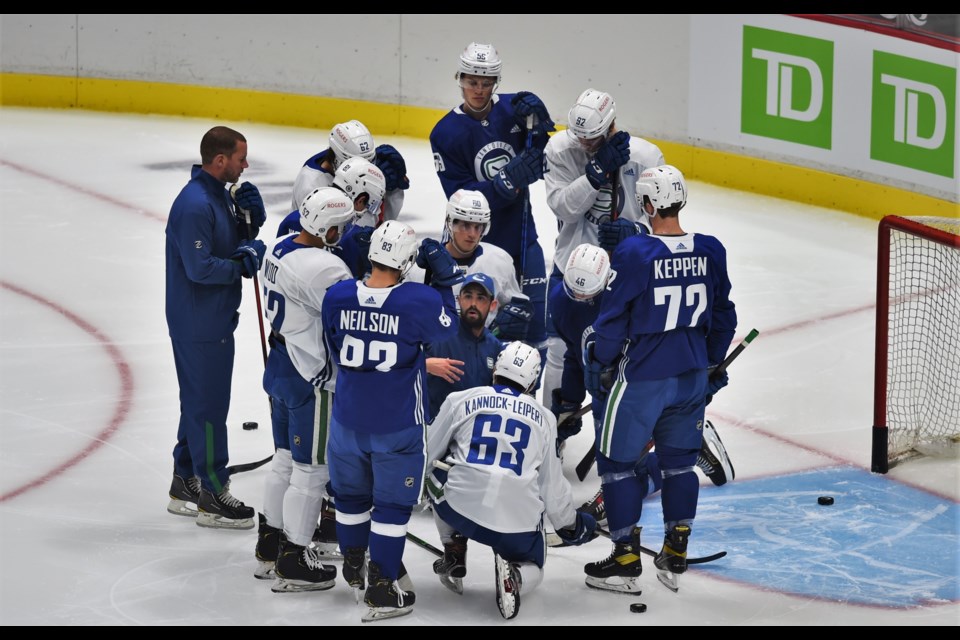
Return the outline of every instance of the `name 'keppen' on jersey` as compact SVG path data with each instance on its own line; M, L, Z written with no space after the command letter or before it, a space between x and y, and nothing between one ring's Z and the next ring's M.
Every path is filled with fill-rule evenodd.
M399 317L395 315L362 310L347 310L340 311L340 330L364 331L395 335L399 335Z
M664 259L659 259L654 261L654 279L668 279L681 277L700 276L707 276L708 257L704 256L689 256Z

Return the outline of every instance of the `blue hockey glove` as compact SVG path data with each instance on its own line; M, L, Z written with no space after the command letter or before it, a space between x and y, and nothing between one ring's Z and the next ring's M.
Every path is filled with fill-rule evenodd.
M603 185L610 181L611 174L616 171L629 160L630 152L630 134L624 131L619 131L605 141L593 159L587 164L585 169L588 180L594 189L598 189Z
M375 164L383 172L386 182L386 190L390 191L398 189L405 189L409 188L409 180L406 175L407 172L405 162L402 156L393 146L386 144L381 144L376 149Z
M707 392L705 400L705 404L710 404L715 393L727 385L729 381L729 377L727 371L725 370L718 375L711 373L708 380L707 387Z
M570 545L578 546L590 541L597 537L596 531L597 525L595 518L591 514L581 511L577 511L575 522L567 527L556 529L557 534L565 544Z
M599 224L598 229L598 236L599 246L607 251L613 251L619 243L628 238L640 234L637 224L632 221L621 218L614 221L606 221Z
M614 367L610 365L605 365L594 359L593 353L595 345L595 335L591 335L587 340L583 353L584 381L587 391L595 398L601 399L606 398L611 387L614 376Z
M558 439L562 441L579 433L583 424L582 416L574 416L580 407L576 404L565 402L561 396L561 392L559 388L555 388L552 392L552 398L551 411L555 416L557 420L557 431Z
M243 240L229 259L239 261L241 269L241 274L243 277L250 278L258 271L266 250L265 244L259 240Z
M528 125L529 116L533 114L533 125L530 130L533 134L535 142L542 142L541 149L545 146L548 139L547 133L555 131L555 124L552 120L542 100L533 93L522 91L514 96L511 102L514 107L515 120L526 133Z
M233 192L233 197L238 209L238 219L242 222L246 222L245 211L250 213L251 223L258 229L263 226L266 220L266 214L263 200L257 187L250 182L245 182Z
M502 341L522 341L526 339L530 321L533 315L533 304L529 299L513 296L498 313L495 319L493 332Z
M543 177L544 159L542 150L536 147L525 150L503 167L493 181L496 189L501 196L513 199L518 195L518 190L524 188Z
M458 265L443 245L435 239L426 238L421 242L416 260L417 265L424 269L429 269L432 273L431 285L444 287L456 285L463 281L463 275Z

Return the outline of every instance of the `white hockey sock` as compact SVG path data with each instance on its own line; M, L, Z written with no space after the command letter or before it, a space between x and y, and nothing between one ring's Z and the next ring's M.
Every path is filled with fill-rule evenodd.
M325 464L317 466L294 462L290 485L283 499L284 532L289 540L298 545L308 546L312 540L320 515L325 484L330 476Z
M277 449L271 462L270 468L264 483L264 498L262 511L269 525L276 528L283 528L283 504L284 496L289 486L293 462L290 450L282 449Z

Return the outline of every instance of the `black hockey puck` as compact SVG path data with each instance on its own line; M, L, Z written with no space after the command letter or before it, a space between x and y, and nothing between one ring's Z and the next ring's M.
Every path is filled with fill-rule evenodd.
M826 506L834 504L834 498L830 496L820 496L818 499L818 504Z
M632 603L630 606L630 611L634 613L644 613L647 609L647 605L644 603Z
M254 430L258 429L258 425L259 426L257 422L251 422L244 422L242 426L243 430Z

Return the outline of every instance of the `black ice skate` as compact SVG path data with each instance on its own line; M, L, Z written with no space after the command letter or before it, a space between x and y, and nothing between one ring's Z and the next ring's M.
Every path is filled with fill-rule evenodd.
M702 431L703 437L701 449L696 464L715 485L720 486L735 478L735 472L726 450L718 434L710 421L706 421Z
M324 499L322 502L320 522L316 528L313 537L313 541L318 553L325 559L330 560L342 560L343 556L339 549L336 528L335 507L331 501Z
M398 580L392 580L383 576L378 565L371 561L368 565L368 573L369 585L365 593L364 602L370 608L362 617L362 622L371 622L406 615L412 612L415 601L415 593L403 590Z
M255 511L230 494L228 483L218 495L201 487L198 508L197 525L203 527L233 529L252 529L254 525L253 519Z
M521 602L520 598L522 583L518 565L508 561L494 553L496 589L496 601L501 615L506 619L512 619L518 615Z
M345 549L343 556L342 576L344 580L354 591L356 601L359 605L360 599L360 593L365 590L366 564L366 549L358 547Z
M640 539L641 527L634 527L629 541L623 542L615 542L613 550L609 557L601 561L585 565L584 570L587 576L585 580L587 586L595 589L640 595L641 591L639 580L642 570L640 552Z
M259 518L258 539L255 552L258 565L254 575L256 579L273 579L275 575L275 564L279 554L279 549L282 530L268 525L264 514L260 513Z
M602 487L592 499L584 503L578 510L592 515L600 527L607 527L607 518Z
M454 533L451 542L444 543L443 556L435 561L433 565L434 573L438 575L441 582L444 586L458 594L463 594L463 579L466 573L467 538L458 533Z
M174 474L169 493L170 502L168 503L167 510L171 514L189 517L196 517L198 513L197 509L187 503L198 504L201 486L199 479L194 476L186 478Z
M665 536L662 549L654 559L658 580L666 587L674 592L678 592L678 576L687 570L687 549L688 539L691 531L689 526L677 524Z
M281 540L278 558L276 562L275 571L277 579L271 589L274 593L279 593L328 590L334 586L337 573L336 568L330 565L323 565L318 554L315 549L295 544L284 536Z

